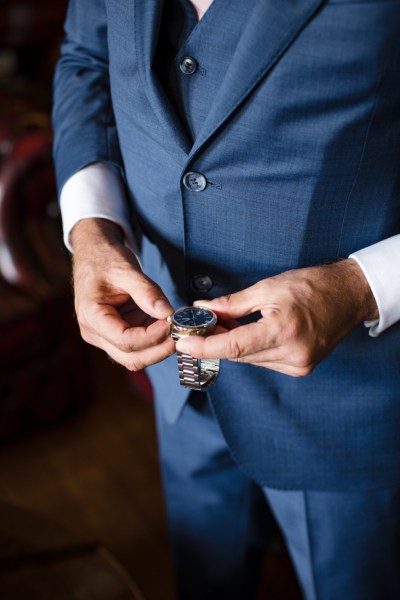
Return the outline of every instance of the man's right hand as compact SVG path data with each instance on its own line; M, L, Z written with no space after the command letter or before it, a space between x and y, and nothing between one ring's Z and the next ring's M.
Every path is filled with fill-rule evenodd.
M102 349L115 361L132 371L140 370L147 366L161 361L175 352L175 344L169 337L169 325L165 318L172 313L173 309L161 290L154 282L144 275L135 256L123 243L123 236L119 226L105 219L89 218L80 221L75 225L71 233L71 241L73 249L73 278L75 293L75 309L82 337L87 342Z

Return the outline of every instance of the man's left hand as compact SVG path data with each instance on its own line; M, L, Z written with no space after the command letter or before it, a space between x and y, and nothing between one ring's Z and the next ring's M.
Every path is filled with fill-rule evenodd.
M203 338L195 336L179 340L176 348L197 358L217 358L253 364L293 376L304 376L310 374L318 363L358 324L365 320L378 319L378 309L369 285L357 263L350 258L333 264L293 270L265 279L242 291L210 301L199 301L194 304L208 307L218 314L220 324L213 335ZM231 321L260 311L261 317L257 322L241 325Z

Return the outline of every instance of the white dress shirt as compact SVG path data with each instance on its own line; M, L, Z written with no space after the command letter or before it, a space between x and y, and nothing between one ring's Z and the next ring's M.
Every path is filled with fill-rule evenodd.
M108 219L118 224L124 232L126 245L137 255L137 248L130 223L129 216L129 207L121 178L117 171L108 165L101 163L94 163L74 174L65 184L61 192L60 202L64 235L64 242L71 252L70 233L75 224L82 219L92 217ZM351 254L350 257L356 261L362 270L368 282L376 300L379 312L379 319L365 322L371 336L375 337L400 319L400 234L399 234Z

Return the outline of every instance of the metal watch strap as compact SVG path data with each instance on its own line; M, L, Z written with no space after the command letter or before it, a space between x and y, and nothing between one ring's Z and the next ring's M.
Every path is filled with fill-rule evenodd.
M179 374L179 379L182 386L190 388L194 390L203 390L214 383L219 373L220 365L220 359L198 359L184 353L177 351L177 355Z

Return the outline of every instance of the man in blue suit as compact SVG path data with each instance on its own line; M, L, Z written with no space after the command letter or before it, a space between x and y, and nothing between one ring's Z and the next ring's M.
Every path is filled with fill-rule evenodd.
M400 2L389 0L152 0L71 0L66 23L66 35L55 79L55 157L67 247L73 250L76 310L83 337L132 371L147 367L155 390L161 464L179 593L181 598L251 598L268 534L270 510L281 527L306 599L400 599L400 395L400 177L400 62L399 58ZM215 335L171 341L167 319L173 310L196 302L213 309L220 319ZM224 359L217 381L204 393L179 386L175 349L197 359Z

